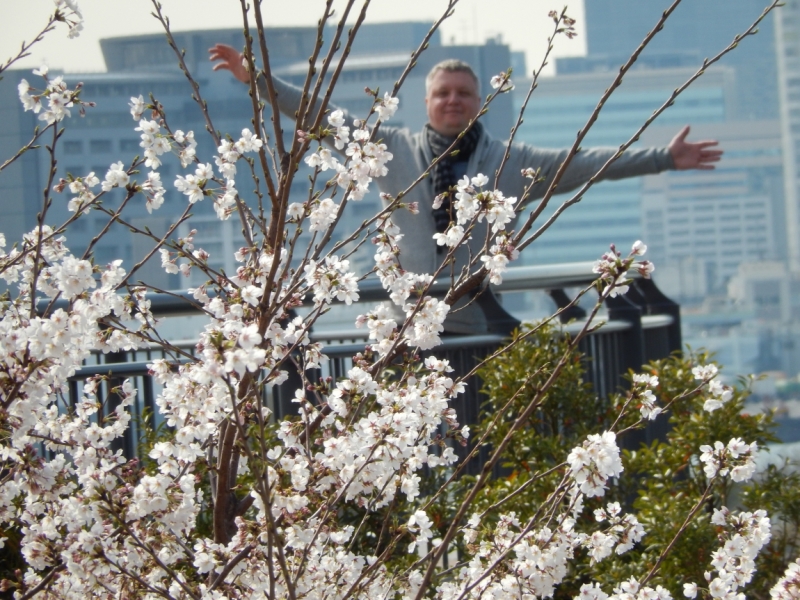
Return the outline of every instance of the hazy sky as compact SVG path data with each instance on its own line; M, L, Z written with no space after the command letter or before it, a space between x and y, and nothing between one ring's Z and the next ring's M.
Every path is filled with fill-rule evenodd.
M98 40L102 38L158 32L161 26L151 15L153 7L149 0L77 0L85 16L85 29L79 38L70 40L66 35L67 27L62 24L42 42L33 47L31 56L16 63L16 67L34 68L46 63L49 67L74 72L105 71ZM483 43L487 38L500 36L512 49L526 51L529 69L539 64L546 48L546 40L553 28L547 12L564 7L565 0L460 0L455 12L442 26L442 39L447 43ZM0 63L18 52L21 42L33 39L54 9L53 0L0 0ZM169 16L174 31L234 27L241 27L240 3L236 0L161 0L164 12ZM380 22L406 20L432 21L440 16L448 4L445 0L372 0L366 22ZM314 25L324 5L323 0L263 0L262 9L268 24L278 26ZM572 40L560 35L556 43L555 55L575 55L585 52L582 0L571 0L568 14L577 20L578 38ZM334 6L342 5L341 0L335 0Z

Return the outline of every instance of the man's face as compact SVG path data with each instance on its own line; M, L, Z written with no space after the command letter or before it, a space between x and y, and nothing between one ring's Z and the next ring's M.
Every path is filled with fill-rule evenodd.
M446 136L454 136L464 130L471 119L477 116L481 106L481 102L476 83L469 73L460 71L452 72L441 70L436 72L433 78L425 100L426 104L429 123L434 130Z

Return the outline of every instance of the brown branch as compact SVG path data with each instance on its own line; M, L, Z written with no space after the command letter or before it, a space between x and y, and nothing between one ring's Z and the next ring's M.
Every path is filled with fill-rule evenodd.
M249 553L256 547L252 544L248 544L244 549L237 554L234 558L230 560L216 578L212 584L208 589L208 592L211 592L224 582L225 577L230 573L237 564L246 558Z
M673 538L667 546L662 552L653 566L646 576L639 584L643 586L654 576L661 564L691 522L694 517L701 508L710 494L715 479L714 477L707 487L703 495L687 516L683 523Z
M208 112L207 103L202 98L199 85L191 74L185 61L184 52L179 49L170 29L169 23L169 19L163 15L161 3L157 0L152 0L155 10L152 14L163 26L167 39L168 43L175 53L178 59L180 69L184 74L192 87L193 93L192 98L199 106L206 124L206 128L214 141L216 147L220 146L220 139L214 127Z
M255 135L266 142L266 134L262 131L261 114L261 107L258 100L257 77L252 76L249 83L251 103L253 112L253 123ZM245 49L244 56L248 63L248 72L255 75L256 71L253 57L252 42L252 38L247 17L248 9L248 5L246 0L240 0L243 19L244 34L245 40ZM277 196L277 192L267 163L266 148L264 143L258 152L261 169L264 175L269 197L273 198Z
M17 61L30 55L30 48L35 44L41 41L47 33L54 30L56 21L57 21L60 15L60 10L56 9L55 13L50 17L46 25L36 36L31 42L27 44L23 41L20 50L16 56L9 59L4 64L0 65L0 73L2 73L8 69L13 64Z
M506 146L504 155L500 166L495 175L494 187L497 188L500 177L510 156L511 146L519 127L523 121L523 117L530 99L534 91L538 85L538 80L544 68L548 63L549 56L554 48L553 42L566 15L567 6L563 8L556 20L553 33L548 39L548 46L538 70L534 70L531 84L521 106L518 116L511 130L510 136Z
M237 415L233 414L228 420L223 422L220 428L217 467L217 480L216 499L213 512L214 542L226 544L231 540L231 523L232 505L234 500L230 485L231 459L237 432L235 427L230 419L237 419Z
M47 212L52 202L51 193L54 179L57 172L57 161L55 157L55 151L58 140L64 131L63 127L59 132L57 126L53 128L53 138L51 146L46 147L50 156L50 162L47 181L43 193L43 205L42 210L37 216L37 233L36 248L30 285L30 296L31 300L30 315L31 319L35 316L36 306L35 298L38 278L40 271L40 260L42 257L42 245L44 242L43 232L45 224L45 220Z
M53 123L40 130L37 125L34 130L34 134L31 140L20 149L15 155L4 162L0 167L0 172L9 166L18 159L26 152L32 149L37 149L40 147L33 145L44 132L57 124Z
M19 600L28 600L36 595L43 590L49 585L56 574L66 569L65 565L61 564L52 568L48 574L44 576L40 583L23 595L19 597Z

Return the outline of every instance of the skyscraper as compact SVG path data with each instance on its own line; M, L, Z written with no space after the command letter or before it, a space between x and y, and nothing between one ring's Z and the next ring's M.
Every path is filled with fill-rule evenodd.
M796 0L788 0L776 15L776 46L781 117L784 126L782 130L785 204L789 264L792 271L800 273L800 189L800 110L800 3Z
M744 39L736 49L712 66L669 107L641 138L644 145L665 145L683 125L693 124L692 139L719 138L727 154L714 172L665 173L654 177L599 184L577 205L568 209L522 258L530 264L595 259L611 241L623 248L639 237L650 245L653 258L666 268L658 271L660 277L674 268L683 273L687 253L695 256L698 272L683 286L670 277L669 294L686 301L713 291L724 293L726 281L745 259L773 260L785 257L786 246L777 78L774 17L770 16L761 23L758 34ZM718 0L681 3L608 101L583 144L618 146L629 139L646 119L701 67L704 58L717 54L760 15L763 7L757 0L731 3ZM557 59L557 76L542 80L533 97L519 133L521 141L547 147L568 147L621 67L659 18L664 4L629 0L586 0L587 56ZM553 210L562 198L554 198Z
M714 57L750 26L763 11L765 4L763 0L704 0L680 3L668 19L663 28L642 53L634 69L657 69L677 67L699 67L704 59ZM666 4L662 2L642 2L638 0L584 0L587 31L587 57L558 59L557 68L560 74L596 71L616 71L640 44L646 35L657 23ZM771 14L758 25L758 33L741 40L738 47L720 60L718 64L732 68L736 74L736 102L729 106L729 119L770 119L778 117L777 70L775 62L775 19Z
M206 121L198 105L191 98L191 88L178 67L175 55L161 34L113 38L100 41L109 72L65 75L70 86L83 81L82 98L98 102L83 119L75 115L63 123L67 130L57 144L58 177L87 175L92 170L102 181L111 163L122 159L127 164L142 151L128 105L130 97L151 95L164 106L171 129L194 130L198 143L197 156L206 163L218 152L206 130ZM374 99L364 89L389 91L405 70L411 53L422 41L431 25L413 22L363 25L331 99L349 110L354 117L366 117ZM213 73L206 49L219 42L242 46L240 30L207 30L175 33L176 45L185 50L185 61L201 89L214 130L237 137L244 127L252 128L252 104L246 88L225 72ZM102 264L121 257L127 269L152 249L153 239L130 234L128 224L160 237L187 207L187 199L173 188L175 176L194 171L194 166L183 170L175 156L165 154L159 171L167 192L163 207L149 214L140 195L134 197L125 210L126 225L117 223L94 247L95 261ZM424 77L432 65L446 58L459 58L472 64L483 82L510 65L509 47L498 43L475 46L442 46L437 31L400 92L401 110L392 122L418 130L426 122ZM37 213L43 209L42 186L50 165L47 152L28 152L0 177L0 208L6 219L3 229L10 244L35 226ZM236 219L219 222L208 198L191 206L192 218L175 232L179 237L197 229L195 241L211 254L209 265L231 272L235 269L233 255L240 225ZM317 37L316 27L272 28L265 31L274 73L301 86L308 72L308 59ZM0 88L0 156L10 157L27 142L36 123L36 115L24 112L17 96L17 82L24 77L40 89L44 85L27 71L9 71ZM84 248L108 221L109 216L95 211L73 222L67 230L67 245L75 250ZM203 280L166 274L156 258L142 267L135 278L162 288L183 288ZM363 201L350 206L332 241L378 211L380 201L376 190ZM511 97L503 94L483 123L492 134L503 137L511 127ZM47 223L62 223L68 219L68 192L56 195L48 211ZM302 165L291 190L293 202L308 198L308 174ZM122 202L125 190L114 190L103 198L103 207L113 210ZM239 192L254 207L256 199L247 175L242 173ZM282 127L290 137L293 128L289 118L282 116ZM362 248L369 259L372 255L368 244Z

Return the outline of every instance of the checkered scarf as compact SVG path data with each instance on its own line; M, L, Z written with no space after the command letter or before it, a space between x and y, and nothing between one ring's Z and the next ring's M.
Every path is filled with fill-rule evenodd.
M437 196L450 190L458 182L453 168L454 164L460 161L468 161L476 147L483 131L481 123L477 121L472 127L461 139L451 152L459 150L455 156L448 154L432 169L432 181L435 195ZM450 146L456 138L444 136L434 130L428 123L426 129L427 139L434 157L442 155ZM448 195L443 201L440 207L432 210L437 231L442 233L446 231L451 221L451 200Z

